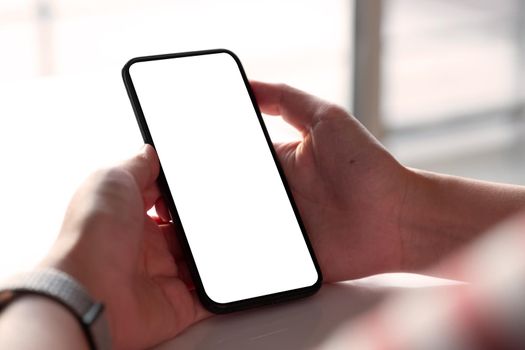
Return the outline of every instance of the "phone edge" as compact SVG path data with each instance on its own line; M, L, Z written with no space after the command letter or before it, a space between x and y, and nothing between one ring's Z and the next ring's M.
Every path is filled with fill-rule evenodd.
M207 294L201 279L192 253L165 176L161 164L159 176L157 180L162 193L169 206L175 209L175 213L170 213L173 221L177 228L177 237L182 246L184 254L189 258L188 268L195 284L197 294L204 307L215 314L223 314L297 299L315 294L321 288L323 277L319 264L289 185L283 169L274 148L255 97L244 69L240 60L236 54L226 48L213 49L134 57L127 62L122 69L122 78L144 141L155 148L153 139L151 135L129 72L133 63L182 57L198 56L210 54L225 53L231 56L237 64L257 117L280 176L309 252L318 276L316 282L309 286L227 303L219 303L210 298ZM165 193L170 197L166 199Z

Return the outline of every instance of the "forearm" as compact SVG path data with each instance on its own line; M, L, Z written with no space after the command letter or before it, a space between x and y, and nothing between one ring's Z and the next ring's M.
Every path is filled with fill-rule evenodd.
M411 170L411 183L408 187L403 206L399 225L401 237L403 253L402 269L406 271L418 271L434 264L450 253L470 242L487 229L525 207L525 187L491 183L415 170Z
M63 306L53 301L41 296L24 296L16 300L6 307L0 315L0 348L21 350L26 349L51 349L55 350L68 349L88 349L87 342L78 322L70 312Z
M405 289L397 292L375 309L341 327L331 337L325 348L354 348L362 350L383 349L395 350L432 349L525 349L525 335L522 328L525 323L525 303L523 299L523 287L525 283L525 260L523 252L525 241L525 213L496 226L473 244L446 261L438 270L456 271L456 276L471 283L437 287Z

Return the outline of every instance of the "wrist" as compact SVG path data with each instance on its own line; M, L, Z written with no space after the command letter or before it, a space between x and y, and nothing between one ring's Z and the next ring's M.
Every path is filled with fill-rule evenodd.
M429 267L437 263L445 257L473 240L490 227L514 213L525 205L525 188L520 186L505 185L428 172L415 169L408 169L410 173L407 187L407 191L399 221L400 233L402 244L402 270L416 272Z
M432 264L446 253L446 240L440 243L440 240L449 234L448 230L455 226L452 222L456 218L445 211L446 204L440 201L440 191L446 191L447 185L447 179L439 175L414 169L407 168L408 177L405 196L400 215L399 226L399 233L402 244L402 255L401 271L416 272Z
M91 298L103 304L105 317L108 323L110 338L114 338L116 327L114 316L113 300L111 296L111 288L114 288L115 283L108 282L108 268L104 269L99 266L101 260L99 256L96 260L90 258L94 254L83 254L79 250L84 249L79 245L66 249L59 242L58 246L53 247L49 255L37 266L44 269L48 268L57 270L65 273L77 281L86 291Z
M80 247L74 247L70 249L64 249L64 247L59 247L55 246L51 251L39 265L38 268L47 268L56 269L69 275L79 282L93 298L100 300L105 302L105 293L99 289L105 284L97 274L96 261L90 261L83 258L83 254L78 251Z
M80 326L72 314L59 304L52 301L44 297L36 295L24 295L15 300L5 308L0 316L0 348L19 349L33 349L37 348L46 349L88 349L88 344Z
M70 314L81 328L84 334L85 338L91 349L109 349L110 345L110 340L109 331L106 319L104 315L104 306L100 303L92 299L83 286L78 283L75 279L61 271L50 268L45 269L39 269L32 271L15 275L0 284L0 309L7 307L21 299L24 299L28 297L37 296L41 299L46 299L50 303L59 306ZM46 318L44 312L42 319Z

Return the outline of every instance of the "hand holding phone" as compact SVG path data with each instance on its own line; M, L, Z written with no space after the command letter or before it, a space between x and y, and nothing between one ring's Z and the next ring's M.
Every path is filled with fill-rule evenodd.
M144 140L156 148L162 167L159 183L189 263L189 267L201 302L211 311L219 313L233 311L264 304L273 303L311 294L318 290L322 281L321 273L288 185L278 161L267 131L239 59L227 49L135 58L124 67L123 76Z

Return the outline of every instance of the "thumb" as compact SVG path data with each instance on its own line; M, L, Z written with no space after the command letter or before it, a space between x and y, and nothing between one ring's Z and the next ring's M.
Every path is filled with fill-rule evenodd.
M140 189L143 190L153 185L158 177L160 169L160 163L155 149L150 144L145 144L136 155L121 163L120 167L128 172L132 175Z
M280 115L288 123L303 133L307 132L318 120L320 110L326 109L330 104L314 96L284 84L273 84L254 81L249 82L254 93L261 112L272 115Z

